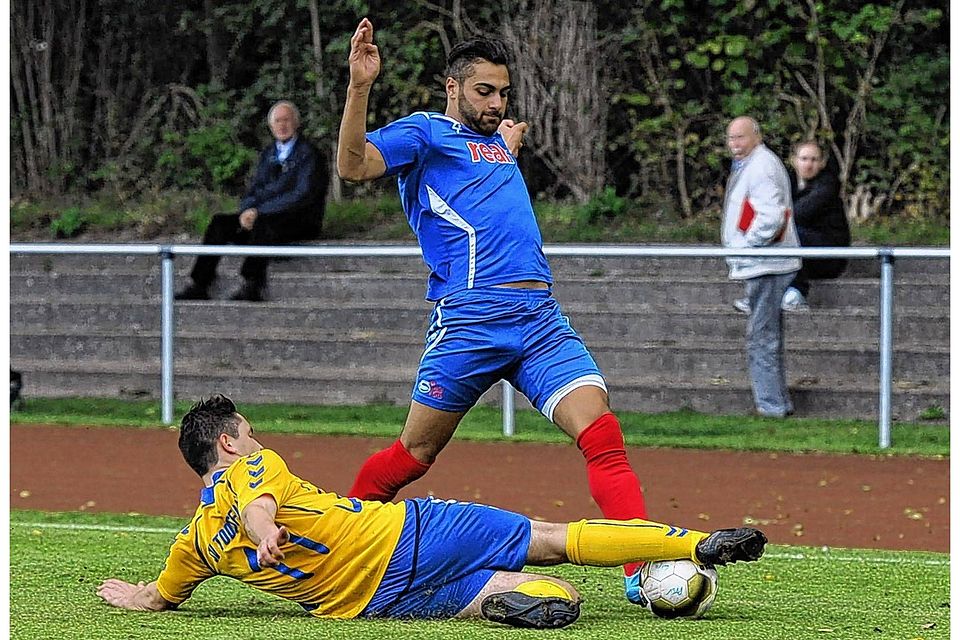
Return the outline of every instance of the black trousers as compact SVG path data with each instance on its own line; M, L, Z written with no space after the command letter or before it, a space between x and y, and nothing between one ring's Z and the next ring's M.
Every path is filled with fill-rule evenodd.
M804 297L808 296L811 280L834 279L838 277L845 271L848 261L844 259L830 258L806 258L802 260L802 265L790 286L796 288ZM817 247L848 246L849 242L837 242L834 238L798 227L799 242L801 247Z
M793 281L790 286L794 287L806 298L810 288L810 280L835 279L841 275L847 266L847 260L830 258L810 259L806 258L802 260L802 267L797 273Z
M291 211L267 215L258 216L251 230L244 230L239 223L240 213L224 213L215 215L206 229L203 240L203 245L224 245L229 244L266 246L312 240L320 237L320 225L311 214L297 211ZM252 256L244 259L241 269L241 274L248 284L259 287L265 285L269 258ZM221 256L198 256L191 273L192 280L199 286L208 287L216 277L216 270Z

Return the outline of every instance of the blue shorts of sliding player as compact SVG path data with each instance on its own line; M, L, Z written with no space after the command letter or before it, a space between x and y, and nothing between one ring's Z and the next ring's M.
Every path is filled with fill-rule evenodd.
M484 505L426 498L406 500L406 514L403 530L384 577L370 602L360 616L371 618L448 618L457 614L472 601L497 570L520 571L525 564L530 541L531 526L528 518L515 513Z

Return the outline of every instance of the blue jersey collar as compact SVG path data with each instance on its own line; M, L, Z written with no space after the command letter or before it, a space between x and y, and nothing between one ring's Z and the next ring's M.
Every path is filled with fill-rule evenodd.
M214 502L214 489L216 485L222 477L226 469L221 469L213 474L212 477L213 484L211 486L205 487L201 490L200 499L201 506L211 506Z

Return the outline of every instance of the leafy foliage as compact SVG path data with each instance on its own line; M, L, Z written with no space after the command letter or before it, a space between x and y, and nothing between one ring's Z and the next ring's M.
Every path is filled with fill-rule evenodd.
M464 6L453 0L395 2L348 0L266 0L180 3L175 9L145 2L52 0L41 4L19 2L12 4L11 190L15 197L109 189L123 198L175 188L239 191L255 153L269 138L263 119L269 104L284 97L300 105L304 132L332 151L348 76L346 61L350 38L360 16L372 17L384 65L369 106L370 128L419 109L443 109L442 79L445 54L453 42L476 33L500 33L519 7L540 8L546 0L501 0ZM945 220L949 206L948 14L944 3L933 0L876 2L793 0L644 0L633 4L602 0L596 4L601 81L609 99L603 124L606 178L590 196L608 200L607 192L641 202L662 202L682 220L711 217L719 206L727 162L723 127L734 115L751 114L762 123L767 144L785 157L794 142L815 136L828 147L832 165L840 173L851 216L858 220L887 216ZM533 194L567 193L558 187L578 167L539 162L550 154L530 148L522 164ZM535 107L516 94L510 116L521 119ZM344 191L363 196L391 186L385 182ZM36 71L49 61L56 72L47 79ZM55 96L48 106L31 96ZM621 207L614 217L630 216L630 207ZM55 48L43 39L51 29Z

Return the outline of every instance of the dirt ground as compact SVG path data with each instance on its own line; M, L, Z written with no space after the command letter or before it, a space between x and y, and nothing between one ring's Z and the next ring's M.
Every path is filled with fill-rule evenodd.
M776 543L838 547L949 551L949 460L899 457L809 455L629 448L628 455L643 484L651 519L704 530L755 523ZM176 431L86 427L10 426L10 509L111 512L190 516L197 504L200 481L179 456ZM558 521L601 516L588 491L582 457L574 446L453 441L427 475L403 491L399 497L425 495L483 502L518 511L534 518ZM265 434L260 442L284 456L293 472L332 492L346 493L364 458L391 442L386 439Z

